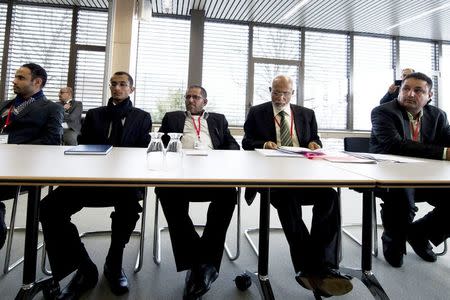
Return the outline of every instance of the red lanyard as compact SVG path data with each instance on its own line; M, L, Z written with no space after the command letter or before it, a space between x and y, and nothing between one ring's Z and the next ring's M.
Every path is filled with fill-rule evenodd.
M198 118L198 128L195 122L194 117L191 116L193 122L194 128L197 134L198 139L200 139L201 123L201 114Z
M14 108L14 107L15 106L11 105L10 109L9 109L7 117L4 125L2 129L2 132L11 122L11 115Z
M291 109L290 122L291 120L290 125L290 136L292 139L293 133L293 113ZM281 125L277 119L275 115L274 117L275 122L280 128L281 126L279 125Z
M412 140L415 141L419 141L420 127L420 119L418 119L415 128L412 121L410 123L411 132L412 136Z

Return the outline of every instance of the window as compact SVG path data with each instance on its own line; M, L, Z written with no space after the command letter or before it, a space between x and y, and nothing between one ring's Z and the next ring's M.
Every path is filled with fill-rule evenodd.
M438 80L436 72L434 72L434 55L435 57L434 45L433 43L425 42L414 41L404 40L400 40L400 63L401 69L409 67L413 68L417 72L421 72L425 74L430 77L433 81L433 90L434 94L432 98L432 104L436 105L436 101L438 94Z
M2 3L0 3L0 53L2 56L3 58L4 37L5 35L6 19L7 5ZM0 77L2 73L2 60L0 57ZM0 98L2 98L3 94Z
M392 39L360 36L354 36L354 61L353 94L353 129L358 130L371 130L371 122L370 115L373 108L379 105L379 101L387 91L388 87L393 83L392 54Z
M68 9L43 7L22 5L15 5L13 8L13 14L11 28L11 36L8 63L8 84L13 80L16 70L22 65L26 63L33 62L39 64L46 69L48 76L47 83L44 89L47 98L54 101L58 99L59 87L66 85L67 79L67 72L69 61L69 55L71 30L72 10ZM10 99L14 97L12 90L8 87L9 94L8 97Z
M150 112L153 122L160 122L166 111L185 109L183 96L187 86L189 54L190 21L160 18L151 18L150 22L140 22L139 27L139 38L136 77L135 106Z
M83 103L83 108L85 111L102 105L104 80L105 57L107 30L108 15L106 11L96 11L80 10L78 13L78 18L76 40L76 60L75 83L75 98Z
M443 44L442 47L442 64L440 65L441 77L440 83L444 83L441 85L442 89L442 94L440 98L443 101L439 101L440 107L447 112L447 116L449 117L450 111L450 85L448 84L450 81L450 44Z
M269 89L275 76L282 74L290 76L293 81L293 89L297 92L297 85L299 76L300 60L301 32L297 30L263 27L254 27L253 33L253 53L254 71L253 80L254 84L253 89L253 106L265 102L270 101L271 97ZM297 93L290 101L296 104Z
M245 120L245 111L247 80L248 40L248 26L229 24L205 22L204 41L202 84L208 92L208 110L221 113L225 115L230 125L242 125Z
M318 126L321 129L346 129L347 123L347 106L348 84L347 75L348 55L347 47L348 39L347 35L316 32L311 32L307 31L305 34L305 67L304 90L304 106L313 109L316 115Z
M58 101L58 93L60 88L67 85L74 87L74 94L77 100L84 102L84 110L102 105L102 95L104 82L105 56L107 33L108 14L107 10L94 10L77 6L70 7L66 5L59 7L55 5L47 6L43 3L29 4L16 4L12 0L12 19L11 24L5 24L7 4L0 4L0 53L3 53L5 29L10 26L11 33L9 42L8 55L1 59L7 59L7 70L0 70L6 73L6 81L1 83L0 91L8 91L7 99L12 99L14 95L11 86L11 82L17 69L25 63L34 62L45 68L48 74L48 79L44 91L48 99L54 101ZM72 21L74 12L76 15L76 36L72 38ZM72 41L76 41L75 45L71 45ZM70 52L72 46L74 51Z

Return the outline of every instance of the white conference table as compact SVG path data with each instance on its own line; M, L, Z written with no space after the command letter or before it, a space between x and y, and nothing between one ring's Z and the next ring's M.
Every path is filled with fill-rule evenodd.
M183 156L180 164L172 166L168 160L168 169L160 171L149 171L146 160L146 149L138 148L114 148L107 156L87 155L64 155L64 150L70 148L61 146L13 145L0 145L0 149L3 165L0 169L0 185L22 185L35 186L28 195L24 266L23 273L23 284L15 299L31 299L40 291L50 288L48 279L36 281L36 264L40 187L47 185L66 186L174 186L197 187L251 187L266 188L266 192L261 194L258 272L258 285L264 299L274 299L268 276L268 261L270 188L277 187L360 187L375 188L375 180L351 171L340 169L328 162L296 158L265 157L255 151L224 151L218 150L209 152L207 156ZM369 273L376 280L370 269L372 265L363 263L361 274ZM372 221L369 213L364 219L364 228L369 228L369 236ZM381 298L388 298L380 286ZM366 256L371 261L371 245ZM370 236L367 241L363 239L366 244L370 244Z

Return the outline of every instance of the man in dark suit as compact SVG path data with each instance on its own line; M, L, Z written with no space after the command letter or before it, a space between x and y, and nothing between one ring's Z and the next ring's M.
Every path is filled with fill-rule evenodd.
M382 98L380 101L380 104L383 104L391 101L398 98L400 85L397 85L394 83L390 85L387 92ZM409 68L404 68L403 70L402 68L401 80L402 80L408 75L416 71L413 70L415 69Z
M108 282L113 293L119 296L129 291L127 278L122 268L122 260L124 248L128 242L142 209L138 201L143 197L143 188L126 187L59 187L42 200L41 205L40 220L42 224L45 243L54 280L59 281L76 270L75 274L70 282L61 292L57 299L77 299L86 291L94 287L98 280L98 273L96 265L92 262L80 238L76 226L70 222L71 216L86 206L99 207L114 206L114 210L111 214L111 242L104 266L104 275ZM115 147L146 147L150 140L149 135L152 125L150 114L139 109L133 107L129 96L134 90L132 77L127 72L116 72L111 78L109 83L112 96L109 100L107 106L89 110L83 124L79 138L80 144L109 144Z
M186 277L186 282L183 299L197 299L207 292L218 276L226 234L236 203L236 188L157 188L155 191L159 198L168 223L169 231L176 263L177 271L188 270ZM185 95L186 112L178 111L166 113L164 117L159 131L166 133L174 132L183 133L182 143L184 149L221 149L240 150L239 146L230 133L225 115L205 111L204 106L208 103L206 90L202 86L193 85L188 88ZM188 212L190 202L197 202L211 201L208 210L206 226L201 237L197 233Z
M432 94L432 80L423 73L413 73L406 76L402 83L398 100L389 102L372 110L372 128L370 144L371 152L401 155L443 160L450 160L450 151L446 148L450 146L450 127L445 112L440 109L429 104ZM394 267L400 267L403 263L403 256L406 252L406 239L410 244L414 251L423 259L430 262L436 261L436 257L429 242L438 245L450 236L450 220L447 215L450 210L450 188L434 189L418 189L408 188L406 189L391 189L380 195L383 201L381 213L384 229L382 240L385 259ZM417 209L414 201L426 201L435 207L432 211L420 219L413 222Z
M288 241L292 260L296 274L296 279L302 287L317 290L322 296L341 295L347 293L353 288L349 277L338 272L340 225L340 215L338 199L336 191L331 188L305 188L285 189L279 188L271 190L271 203L278 211L279 218ZM317 133L317 126L314 111L289 103L294 92L292 79L283 75L275 77L270 88L272 101L255 106L250 109L244 127L245 134L242 143L244 150L252 150L256 148L275 149L281 146L298 146L313 149L320 148L322 144ZM308 230L302 219L301 205L308 205L314 204L311 234ZM246 190L246 199L249 194Z
M64 129L63 139L64 145L77 145L77 138L80 132L81 128L81 117L83 109L82 102L73 100L73 91L71 87L62 87L59 92L59 104L63 106L64 110L64 123L62 124Z
M61 125L63 117L63 112L62 108L47 99L42 90L46 83L47 79L47 74L44 68L34 63L23 64L16 72L13 82L13 88L16 96L13 100L0 102L0 107L1 121L0 119L1 133L1 139L2 143L16 144L33 144L56 145L61 144L62 129ZM4 203L0 202L0 249L3 247L6 236L6 226L4 221L5 211L5 207ZM13 198L18 187L8 186L0 186L0 201ZM23 191L27 187L22 187Z

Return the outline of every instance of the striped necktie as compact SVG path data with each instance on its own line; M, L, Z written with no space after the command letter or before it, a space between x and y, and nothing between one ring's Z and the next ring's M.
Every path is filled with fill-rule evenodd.
M287 112L282 111L280 113L279 111L280 119L280 138L281 146L293 146L292 140L290 134L289 126L288 122L285 117L286 113Z

